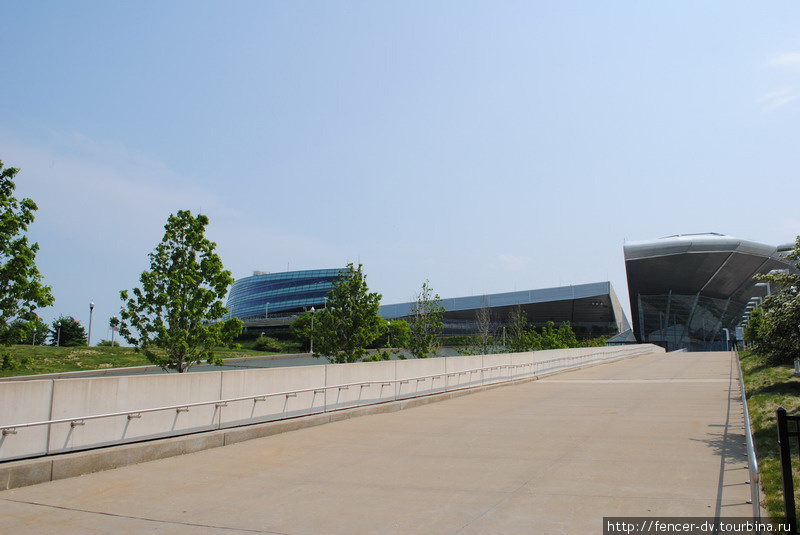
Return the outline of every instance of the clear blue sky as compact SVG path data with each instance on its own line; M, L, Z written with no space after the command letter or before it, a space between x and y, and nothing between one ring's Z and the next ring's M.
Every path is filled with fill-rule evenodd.
M384 294L384 304L409 300L427 278L440 296L449 297L610 280L627 306L622 243L678 233L714 231L771 244L790 242L800 231L800 30L800 3L795 1L643 2L248 1L26 2L0 0L0 67L0 160L20 169L17 193L35 199L40 209L30 234L41 246L37 264L56 295L56 306L40 311L47 322L60 313L88 321L88 301L96 301L94 341L107 337L107 320L119 310L118 290L135 286L169 214L183 208L206 213L225 266L238 278L262 271L335 267L363 262L371 289Z

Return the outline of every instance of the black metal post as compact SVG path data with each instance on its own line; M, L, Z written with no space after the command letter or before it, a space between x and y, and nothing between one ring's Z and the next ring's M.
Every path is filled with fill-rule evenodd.
M784 498L784 505L786 517L786 521L789 525L789 533L794 535L797 534L796 514L792 473L787 412L783 407L779 407L776 411L778 432L778 439L781 463L781 470Z

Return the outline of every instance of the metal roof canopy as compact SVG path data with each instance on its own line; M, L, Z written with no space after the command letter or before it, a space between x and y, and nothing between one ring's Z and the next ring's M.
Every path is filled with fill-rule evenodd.
M530 322L537 323L553 320L557 322L568 321L575 323L615 323L623 330L630 327L610 282L584 284L522 291L441 299L441 303L445 310L445 317L449 319L466 320L474 320L476 312L483 308L490 308L501 320L518 305L526 311ZM381 316L388 319L407 317L411 315L413 302L383 305L378 311Z

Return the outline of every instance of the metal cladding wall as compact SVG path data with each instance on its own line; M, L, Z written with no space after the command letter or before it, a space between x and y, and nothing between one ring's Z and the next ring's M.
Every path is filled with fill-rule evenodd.
M484 308L489 308L494 322L507 322L509 313L518 306L525 312L529 322L540 325L552 321L558 324L566 321L577 327L583 327L589 334L593 328L598 330L597 334L622 331L630 328L621 306L610 282L594 283L494 294L442 299L441 303L445 310L445 329L456 329L460 326L467 332L473 332L478 311ZM412 302L381 306L379 314L386 319L403 318L411 315Z
M343 269L327 269L258 274L237 280L232 286L227 302L229 313L228 317L236 317L241 319L264 318L268 311L269 315L302 311L306 308L324 306L326 297L333 287L333 282L340 277Z
M735 327L740 324L748 301L754 296L765 296L766 288L756 286L755 275L789 267L775 247L719 234L710 233L672 236L650 241L627 243L624 248L634 333L638 341L666 344L668 349L712 350L725 348L726 336L723 329L728 329L729 336L733 338Z

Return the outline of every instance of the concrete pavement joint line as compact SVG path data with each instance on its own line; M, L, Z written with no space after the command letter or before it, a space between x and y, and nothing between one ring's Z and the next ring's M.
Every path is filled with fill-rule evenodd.
M510 499L514 494L512 493L507 495L502 496L498 501L486 509L481 513L468 521L463 525L453 532L454 535L458 535L460 533L465 529L476 522L483 518L492 511L498 508L502 504Z
M541 467L535 475L529 478L524 482L518 485L516 489L509 491L496 491L503 496L493 505L485 510L483 513L467 522L455 531L455 535L461 532L475 522L481 519L504 503L508 501L534 480L539 479L542 474L546 471L548 467ZM558 463L559 462L573 452L576 448L573 447L569 452L565 450L561 456L555 461L552 464ZM529 493L532 495L537 495L537 493Z
M623 498L627 501L635 500L652 501L703 503L703 502L712 503L708 498L695 498L683 496L679 497L641 496L626 496ZM577 499L598 498L620 499L620 496L600 494L576 494L552 492L526 492L533 496L564 497ZM740 503L732 503L725 505L726 507L738 505L743 505Z
M623 384L627 383L634 384L657 384L661 383L665 384L682 383L729 383L729 379L610 379L588 380L572 380L548 379L542 381L545 383L559 383L588 384Z
M215 529L229 531L235 531L275 535L289 535L288 533L282 532L258 530L247 528L238 528L177 521L163 520L105 512L88 510L63 506L26 501L19 500L3 499L3 501L35 506L96 515L152 522L161 524L178 525L194 527Z

